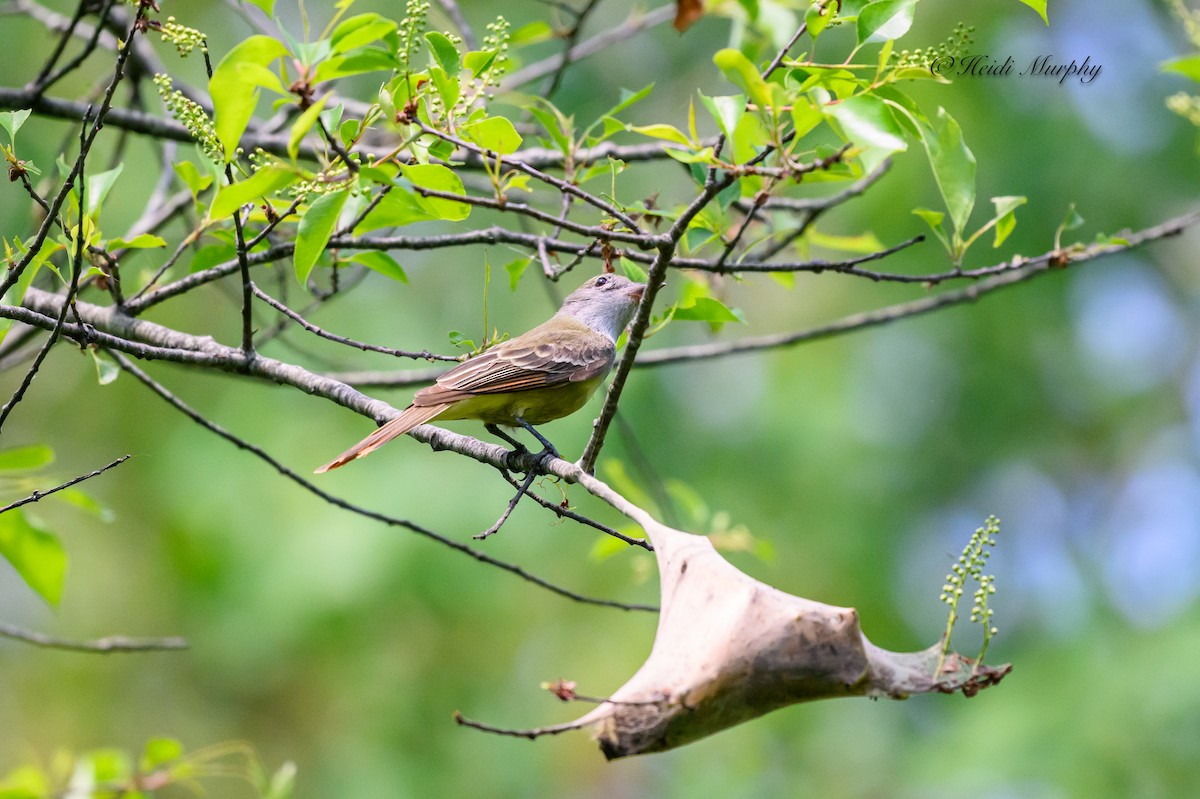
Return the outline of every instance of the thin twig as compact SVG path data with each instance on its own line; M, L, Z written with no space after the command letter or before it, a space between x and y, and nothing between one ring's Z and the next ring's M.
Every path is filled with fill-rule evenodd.
M255 284L251 282L251 289L255 296L300 325L306 330L320 337L365 351L376 352L399 357L432 361L442 361L457 362L462 360L461 356L453 356L436 354L426 350L418 352L407 351L370 344L331 333L311 323L298 313L264 292Z
M109 636L94 640L77 640L60 638L28 630L0 621L0 636L41 647L73 651L105 654L118 653L183 650L189 648L188 642L183 638L178 637L156 638L137 638L122 636Z
M548 735L554 735L569 731L580 729L584 726L577 721L522 730L497 727L466 718L460 712L455 711L453 717L457 724L481 731L504 736L525 738L531 740Z
M131 455L127 454L98 469L84 475L80 475L54 487L43 491L35 491L28 496L0 508L0 514L28 504L36 502L59 491L69 488L77 484L97 476L119 465L129 459Z

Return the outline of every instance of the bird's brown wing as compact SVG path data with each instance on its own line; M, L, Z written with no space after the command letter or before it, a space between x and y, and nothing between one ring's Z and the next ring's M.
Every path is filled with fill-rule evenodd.
M563 331L561 335L547 336L540 327L514 339L499 344L443 374L434 385L418 391L413 400L415 406L439 405L476 395L518 392L537 389L568 382L582 382L604 373L610 368L615 356L615 346L607 337L580 325L579 329ZM568 344L562 340L569 337Z

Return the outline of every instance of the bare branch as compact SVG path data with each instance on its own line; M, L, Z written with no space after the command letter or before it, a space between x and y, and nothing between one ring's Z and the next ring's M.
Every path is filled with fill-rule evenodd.
M69 488L77 484L97 476L123 463L131 457L127 454L118 458L106 465L89 473L78 476L47 490L34 492L28 496L0 508L0 514L28 504L36 502L59 491Z
M106 654L118 653L182 650L190 647L185 639L176 637L160 638L135 638L123 636L110 636L90 641L59 638L28 630L0 621L0 636L41 647L81 652Z

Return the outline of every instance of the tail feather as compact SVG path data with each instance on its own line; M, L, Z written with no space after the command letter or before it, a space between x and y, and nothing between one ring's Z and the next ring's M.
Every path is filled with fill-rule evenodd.
M358 443L328 463L315 470L317 475L344 465L351 461L364 456L391 440L410 431L417 426L433 419L447 409L451 403L426 406L411 406Z

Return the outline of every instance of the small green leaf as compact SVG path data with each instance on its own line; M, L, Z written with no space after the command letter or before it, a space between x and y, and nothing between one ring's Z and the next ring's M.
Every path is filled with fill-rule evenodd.
M746 324L744 313L737 309L730 308L715 298L709 297L698 297L689 306L677 308L674 313L674 318L678 320L707 322L715 327L732 322Z
M1077 212L1075 204L1071 203L1068 208L1067 214L1060 226L1061 230L1066 231L1076 229L1080 227L1085 223L1085 219Z
M631 260L622 256L620 259L620 264L626 276L637 282L646 283L648 279L648 273L642 266Z
M835 4L814 2L807 10L805 14L805 21L808 33L815 41L835 16Z
M878 42L902 37L908 31L912 24L917 0L879 0L864 7L857 17L857 37L859 46L869 42Z
M111 189L123 170L123 164L119 164L115 168L87 177L85 189L88 216L95 217Z
M30 108L24 110L8 111L0 113L0 127L3 127L9 134L10 143L15 144L15 138L18 131L32 112Z
M22 447L0 450L0 471L31 470L41 468L52 463L55 457L52 449L44 445L31 445Z
M406 273L398 262L385 252L379 251L364 251L349 257L351 262L358 263L393 280L406 284L409 282Z
M442 192L461 195L465 193L462 181L451 169L439 164L419 164L401 166L402 174L415 186ZM435 218L453 221L460 221L466 219L472 206L462 201L437 197L424 197L417 194L417 202Z
M745 96L741 95L720 96L708 97L701 93L700 99L716 122L722 134L728 139L732 138L745 111Z
M109 250L122 249L143 249L163 247L167 247L167 242L160 237L149 233L142 233L129 240L118 238L111 239L106 243Z
M1015 228L1016 223L1015 214L1015 209L1027 202L1027 198L1023 196L1001 196L991 198L995 208L996 225L995 226L994 247L999 247Z
M223 146L226 159L231 158L254 112L260 87L266 87L282 95L288 95L278 77L265 66L287 53L285 46L274 38L263 35L254 35L240 43L221 60L209 81L209 92L213 102L215 131Z
M620 101L614 106L599 117L598 120L609 116L614 117L623 110L625 110L649 95L656 84L652 83L635 92L622 88L619 93Z
M452 346L459 347L472 351L476 350L476 345L474 341L465 337L461 331L453 330L448 332L448 337Z
M457 77L462 68L460 55L457 49L447 36L439 32L431 31L424 35L430 46L430 49L438 65L449 77Z
M217 193L209 210L208 217L211 221L218 221L230 215L247 203L253 202L268 196L294 182L298 178L292 171L282 166L274 165L259 170L252 176L239 182L222 187Z
M146 743L140 761L140 770L144 773L149 773L156 770L181 758L185 752L183 746L178 740L166 738L153 738Z
M526 108L544 129L554 143L562 153L567 154L573 145L565 125L565 119L554 109L549 110L530 103Z
M89 349L88 351L94 362L97 371L98 381L100 385L108 385L115 381L119 376L121 371L120 368L112 358L95 349Z
M326 94L304 111L291 126L287 150L289 157L292 161L296 160L299 147L305 136L310 132L330 95Z
M356 48L363 47L378 41L397 29L397 23L378 14L371 12L348 18L339 24L330 37L330 52L335 55L345 53Z
M505 117L497 116L478 120L462 127L463 135L481 147L503 155L511 154L519 148L522 142L522 138L517 132L511 121Z
M686 134L671 125L663 123L641 126L628 126L628 130L638 133L656 138L674 142L685 146L690 145L690 141Z
M339 216L349 194L346 188L323 195L313 202L300 218L293 257L295 272L300 285L307 287L308 278L335 229Z
M943 108L939 108L938 119L940 126L936 131L926 123L920 122L922 139L937 183L956 231L961 234L973 209L975 198L975 184L976 162L974 155L966 145L959 125Z
M273 8L275 0L244 0L259 8L266 14L269 18L273 16Z
M1047 0L1018 0L1033 9L1040 15L1046 25L1049 25L1046 10Z
M771 95L767 85L759 71L739 49L726 48L715 54L713 60L729 80L745 92L753 103L764 109L771 105Z
M950 241L943 224L945 213L923 208L915 208L913 213L923 219L948 251L951 249Z
M872 95L859 95L838 103L827 105L827 113L841 126L846 138L870 153L872 157L864 158L864 167L872 169L892 153L908 149L903 131L888 106L882 101Z
M1164 62L1161 66L1162 71L1181 74L1195 81L1200 82L1200 55L1191 55Z
M194 199L212 184L214 178L209 174L201 174L194 164L188 161L173 163L173 168L177 175L189 189Z
M524 272L531 262L532 257L519 258L506 264L504 268L509 276L510 290L515 291Z
M52 606L57 606L60 602L67 562L67 558L58 537L33 525L19 508L0 515L0 553L34 591Z

